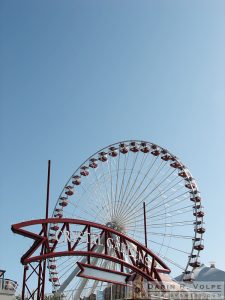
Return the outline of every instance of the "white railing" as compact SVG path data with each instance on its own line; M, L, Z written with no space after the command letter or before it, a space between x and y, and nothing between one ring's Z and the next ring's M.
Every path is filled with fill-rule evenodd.
M0 278L0 290L5 290L15 292L17 288L18 285L17 282L13 281L14 280Z

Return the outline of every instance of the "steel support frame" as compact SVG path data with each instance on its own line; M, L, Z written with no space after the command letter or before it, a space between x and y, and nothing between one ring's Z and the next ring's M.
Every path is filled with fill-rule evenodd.
M41 246L40 255L41 256L47 253L48 243L46 244L48 232L48 223L43 224L39 235L34 234L28 235L22 231L19 233L22 235L30 238L35 240L33 244L29 250L21 257L21 262L24 266L23 275L22 296L22 300L44 300L45 296L45 287L46 265L46 259L41 259L35 262L24 263L25 258L31 255ZM51 163L50 159L48 162L47 186L46 203L45 219L48 220L49 208L49 203L50 185ZM29 287L29 280L36 275L37 286L32 291Z
M87 257L87 263L90 263L90 257L94 257L112 261L121 265L121 272L125 266L148 280L153 281L160 289L160 273L170 273L170 270L164 262L148 248L124 234L106 226L99 224L83 220L62 218L48 218L46 219L33 220L12 225L12 231L20 235L33 239L34 242L30 249L21 257L21 262L24 266L24 274L23 285L22 300L44 300L45 283L46 265L47 259L62 256L82 256ZM86 251L81 251L76 247L79 243L80 237L72 243L70 240L65 245L65 251L57 251L57 240L53 245L49 245L47 234L48 225L56 223L60 226L60 230L70 230L70 225L83 225L83 235L86 231L88 238L87 248ZM123 253L114 248L114 256L109 255L108 251L107 238L113 243L112 235L117 236L120 241L127 245L131 243L135 246L138 252L138 258L149 256L152 262L150 267L139 268L139 262L134 257L130 256L130 263L124 260ZM105 235L104 242L104 247L105 251L102 253L96 253L93 246L90 248L90 236L91 228L93 228L101 230L101 236ZM37 286L34 290L30 290L28 282L31 276L37 276ZM39 235L25 228L33 225L35 226L40 225L41 229ZM157 267L155 267L155 262L157 262ZM35 268L33 264L36 264Z

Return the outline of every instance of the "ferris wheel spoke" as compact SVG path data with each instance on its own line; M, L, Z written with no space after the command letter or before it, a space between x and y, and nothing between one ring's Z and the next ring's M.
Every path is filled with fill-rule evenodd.
M169 185L172 183L176 180L178 179L175 176L174 179L171 181L169 183L165 188L164 186L163 193L160 191L156 196L155 194L154 198L149 201L146 205L147 205L151 204L161 196L165 194L170 190L174 188L175 186L180 185L180 184L182 181L182 179L181 179L171 186ZM141 200L144 201L149 197L152 192L150 193ZM159 186L158 184L157 189ZM184 187L182 186L181 186L182 188Z
M106 182L106 181L103 168L103 164L101 164L103 176L105 189L107 197L105 198L107 198L106 201L106 207L110 207L110 200L107 187ZM110 211L110 215L109 215L112 219L112 211Z
M158 219L154 219L154 223L156 221L160 221L167 220L167 219L172 217L172 218L176 216L179 216L183 214L183 212L181 212L176 214L175 214L171 216L166 216ZM144 220L141 219L137 220L137 223L140 227L140 223L143 223L143 221ZM131 227L135 228L137 225L127 225L126 228L133 228ZM147 223L150 228L151 226L155 224L153 223L149 222ZM150 217L146 218L146 219L151 221L152 219ZM186 212L190 212L193 210L190 210ZM182 222L178 221L176 222L180 223ZM192 223L191 223L192 225L194 224ZM165 224L167 223L162 223ZM132 224L131 222L130 224Z
M120 200L121 202L122 204L121 197L121 196L124 192L124 186L125 176L127 168L128 161L129 157L129 153L128 151L128 155L125 156L124 161L123 173L121 185L118 199L118 204ZM117 212L119 209L118 207ZM120 205L121 207L121 204Z
M178 204L187 199L189 198L187 197L188 198L184 197L184 198L177 201L179 199L179 197L183 196L185 194L189 194L189 192L187 191L183 192L185 193L180 194L176 197L174 197L170 199L165 202L165 200L167 198L169 197L164 196L164 198L166 198L162 200L162 201L158 203L160 205L152 207L148 209L147 208L146 214L147 214L154 211L154 209L156 209L164 205L164 206L167 205L170 207L174 206ZM130 218L125 218L125 221L128 221L134 217L135 214L137 218L142 216L143 214L143 212L139 212L139 213L137 216L136 214L136 210L133 211L135 211L134 213L130 212L129 217ZM168 205L169 202L173 202L171 201L176 201L174 204L172 204ZM178 190L177 190L172 194L168 196L170 196L177 193ZM161 193L161 197L162 196L166 193L162 192L164 193ZM147 203L146 207L148 205Z
M167 193L169 189L170 190L171 189L178 184L179 184L179 182L175 184L167 190L164 190L162 193L162 191L149 202L147 202L146 206L148 206L154 201L160 197L161 197ZM135 207L135 208L140 204L142 203L150 196L151 192L143 198L138 201ZM178 192L176 191L180 190L179 189L175 190L172 194L167 196L168 197L169 197L174 194ZM151 208L148 210L146 211L148 212L150 210L154 211L153 210L154 208L155 207ZM179 188L181 189L184 187L182 186ZM136 201L138 199L135 199L135 203Z
M184 268L173 260L166 257L165 256L161 256L162 258L171 263L178 268L183 271L186 270Z
M68 265L60 270L60 272L62 272L64 273L61 273L61 276L60 274L59 279L61 279L70 271L74 268L74 265L71 266L71 265L72 264Z
M81 207L78 208L86 214L93 218L97 217L96 216L90 213L90 210L88 211ZM101 219L103 220L104 223L105 216L101 215ZM76 205L72 203L69 204L73 205L76 209Z
M185 251L182 249L180 249L166 245L162 245L162 243L157 242L151 239L148 239L148 242L151 242L148 244L152 245L150 244L153 243L157 245L162 246L165 248L169 248L169 249L184 253L184 254L188 254L189 255L190 253L186 251ZM144 236L139 236L137 237L141 238Z
M110 200L108 204L110 209L111 205L112 207L113 195L114 193L112 177L112 160L110 160L110 164L108 163L108 159L107 161L107 165L110 178L110 198L111 202ZM112 209L111 207L110 218L111 220L112 218Z
M64 278L66 274L67 276L69 271L70 272L72 269L76 269L76 263L82 259L81 257L77 257L76 260L75 260L71 263L67 265L62 268L58 268L58 273L59 271L61 275L59 276L59 280L63 279L63 276Z
M119 213L118 215L118 211L119 211L121 206L123 203L123 199L122 195L124 194L127 187L127 185L126 183L126 187L124 187L125 183L125 175L127 171L128 167L127 169L129 158L129 151L127 156L126 154L124 157L124 162L123 175L121 184L119 190L119 194L117 203L117 207L115 209L115 214L118 219ZM136 163L135 161L134 164Z
M195 218L194 220L190 220L184 221L181 222L181 221L172 222L168 223L162 222L164 223L148 223L147 226L164 225L162 224L166 225L179 224L183 224L181 225L185 224L189 224L193 225L193 222L195 222Z
M89 205L88 204L86 208L85 206L85 210L82 206L82 210L86 212L87 214L87 210L88 208L88 212L90 215L89 211L93 212L92 213L93 218L95 215L95 220L99 214L100 211L104 211L104 218L102 213L101 217L102 221L105 217L106 220L108 216L108 212L107 207L104 202L104 206L95 206L94 203L94 201L95 203L94 198ZM79 209L81 207L80 205Z
M69 261L72 261L70 260L74 258L71 256L65 260L65 258L64 257L60 257L59 262L61 258L61 260L64 260L62 262L57 265L58 269L59 270L61 266Z
M156 162L158 158L159 157L153 157L151 162L150 165L150 166L147 171L143 177L142 181L141 181L136 190L136 192L139 190L146 179L148 175L152 169ZM121 213L121 214L125 212L124 211L128 206L131 201L131 199L129 199L128 203L127 200L128 197L126 195L126 198L124 193L123 198L125 198L124 200L124 204L126 201L126 205L124 205L122 210Z
M135 199L133 202L134 203L139 199L141 195L145 192L156 178L162 169L165 167L166 163L166 162L161 161L158 167L155 172L149 180L147 185L145 186L141 192ZM137 189L133 195L132 194L132 199L134 198L134 194L135 196L137 192Z
M89 210L88 212L86 209L80 207L79 210L80 210L85 213L85 215L91 216L90 217L95 219L96 217L96 215L91 214ZM101 217L104 223L104 216L101 216ZM84 216L82 217L86 218L86 216ZM75 208L76 208L76 207L74 204Z
M136 179L134 181L132 185L131 184L132 181L132 177L134 173L134 169L137 161L137 159L139 152L137 152L135 158L135 159L132 165L131 172L130 172L128 180L123 194L121 199L123 203L123 207L122 205L120 212L121 213L123 212L125 207L127 207L127 204L129 199L129 195L131 191L136 183L136 182L138 175L138 174L136 175ZM138 173L140 173L142 166L139 168L139 172ZM143 160L142 159L141 166L142 164ZM130 184L131 186L130 188Z
M167 214L163 217L155 219L154 218L154 222L157 221L165 220L169 218L173 218L175 217L182 216L184 212L178 212L178 213L171 215L167 215ZM149 217L145 219L150 220L151 223L152 219L152 218ZM185 211L186 212L192 212L192 208L191 210ZM150 222L149 224L151 224Z
M184 201L188 199L188 196L187 198L179 200L179 202L174 202L174 203L169 205L168 207L171 207L169 208L174 207L175 207L179 204L183 203ZM184 208L180 207L178 208L177 209L177 213L180 214L179 211L183 209ZM190 212L194 210L192 209L191 209L187 211L189 211ZM186 213L185 209L183 212L184 213Z
M126 202L126 198L125 196L130 185L132 177L136 162L137 162L138 152L137 152L135 156L135 159L133 161L129 175L129 177L127 183L125 187L124 192L122 196L121 201L125 202L124 203Z
M143 167L145 163L146 159L147 156L143 156L143 158L141 162L139 170L136 177L128 194L127 193L126 201L124 201L123 207L121 204L121 210L119 212L121 215L124 211L124 210L128 205L130 205L129 206L130 210L131 208L133 206L128 204L130 204L130 203L133 198L133 196L129 197L134 188L141 173ZM137 187L136 191L136 193L138 189Z
M188 205L190 206L179 207L178 209L169 211L165 211L164 213L156 215L151 215L146 217L147 220L153 220L151 221L162 220L170 217L171 218L178 217L178 219L181 215L192 212L193 210L192 205ZM140 218L139 220L141 220Z
M100 211L103 209L101 208L105 208L107 216L110 213L108 209L108 206L106 204L103 206L101 206L100 202L97 200L100 198L104 199L104 198L101 194L101 197L99 197L95 190L91 192L89 189L84 189L86 193L87 192L88 192L90 196L91 197L87 197L87 201L89 204L89 206L93 206L93 192L96 195L95 200L97 203L96 202L95 206L98 211ZM102 200L103 202L104 204L104 200Z
M170 175L166 175L159 183L159 184L156 185L152 191L151 189L151 192L143 199L145 200L149 196L157 189L167 180L168 180L169 177L174 174L175 170L175 168L173 171L168 174ZM178 178L174 177L169 183L165 188L164 186L164 190L174 181ZM182 181L182 178L179 182L174 185L174 186L178 184ZM154 199L149 202L150 203L151 203L155 200Z
M176 234L167 234L156 232L158 233L154 232L151 232L151 231L149 232L150 236L153 235L165 236L168 237L177 238L181 239L179 238L186 239L193 239L193 236L187 236L179 234L175 235Z
M185 221L183 222L164 223L158 223L148 224L147 226L151 228L164 228L165 226L168 227L186 226L193 226L194 222L195 221Z
M167 211L167 212L163 212L164 213L158 214L158 215L151 215L152 216L146 217L147 219L153 219L158 217L161 216L176 212L177 214L183 213L183 212L188 212L193 210L192 205L189 205L184 207L179 208L179 211L176 209L175 210ZM192 208L191 210L187 210L187 211L185 211L185 209L189 209L189 208ZM183 210L183 212L181 210ZM179 212L180 210L181 212ZM174 216L173 214L172 216Z
M172 194L168 195L167 198L176 193L180 190L184 188L182 185L180 185L180 182L182 181L179 181L177 182L172 186L166 190L163 190L163 192L161 191L149 202L146 204L148 205L152 203L160 197L161 197L166 194L169 190L174 190ZM173 188L176 186L178 186L179 184L180 186L179 188L175 189ZM146 198L150 195L148 195L143 199L142 200L142 201L146 200Z
M123 178L120 184L119 181L119 177L120 172L122 169L120 169L120 157L122 157L124 161L124 165L127 166L129 159L129 153L128 151L128 155L124 155L119 152L119 158L117 167L116 172L116 193L114 209L114 216L116 220L119 219L118 210L122 203L121 195L126 192L127 184L125 190L124 189L125 173L127 169L127 167L123 169ZM132 173L137 160L137 155L139 154L136 154L136 155L133 166L132 167L130 175L130 177ZM122 220L121 217L120 220Z
M180 207L179 209L171 211L165 211L164 213L157 215L153 216L155 215L146 216L146 219L149 220L155 221L162 220L169 218L179 217L185 213L189 213L193 211L192 205L188 207ZM140 222L143 222L143 218L137 220ZM191 206L191 209L187 209L190 208Z
M95 168L94 171L94 172L97 183L98 188L100 193L102 197L101 198L103 199L103 203L104 203L106 208L111 207L109 206L108 205L106 201L103 193L101 187L98 176ZM109 209L109 214L111 217L111 213ZM96 198L98 198L98 194L97 193ZM108 194L107 195L108 197Z
M166 232L166 234L158 232L154 232L150 231L148 233L151 237L151 235L156 236L163 236L175 238L181 239L179 238L186 239L193 239L193 236L178 235L177 233L177 235L173 234L167 234ZM144 233L144 230L138 230L137 228L137 232Z
M124 199L123 204L123 206L121 203L120 208L118 211L118 214L122 213L122 212L127 205L129 198L130 200L129 196L133 190L141 173L142 170L145 162L147 158L147 156L145 155L143 155L140 165L139 170L130 189L128 193ZM122 204L122 201L121 202Z
M98 211L100 209L99 204L100 206L100 203L98 199L99 199L99 196L98 198L95 190L92 190L92 193L88 187L86 187L86 185L83 181L83 185L82 183L81 188L84 192L89 194L90 196L91 197L86 197L86 201L91 205L93 204L93 200L91 202L91 199L93 199L93 193L94 194L96 195L95 199L96 199L95 207L96 207ZM79 194L77 194L77 199L76 203L78 203L78 202L83 200L81 200L82 194L81 194L79 198ZM105 207L107 211L107 204ZM102 198L103 199L104 199L103 195ZM73 207L76 208L76 206ZM78 204L74 204L76 205ZM71 215L73 215L72 213Z
M142 201L143 203L143 200L139 201L136 204L136 202L140 197L147 189L150 185L160 172L162 170L166 163L163 164L163 160L159 165L157 169L151 178L148 183L143 189L141 193L134 199L134 194L135 196L137 192L139 188L139 186L133 195L132 196L129 202L130 203L131 203L131 207L130 208L135 204L136 205L132 208L135 209ZM128 213L127 215L129 215ZM131 202L132 201L132 204Z
M188 194L189 196L189 191L185 191L181 194L179 194L179 195L168 200L168 198L165 200L167 200L166 202L162 202L162 201L158 203L158 205L153 207L147 211L148 213L151 209L153 212L153 210L158 208L162 206L163 205L167 204L171 202L173 202L173 204L167 205L170 207L175 206L181 202L185 201L185 200L189 199L188 197L184 197L183 196ZM183 198L180 199L180 197L183 197ZM173 195L172 193L170 196ZM174 202L172 201L176 201L177 202ZM177 201L178 199L180 201Z
M140 198L141 194L137 196L137 197L136 199L135 197L134 204L135 202L137 207L139 204L144 202L158 187L159 189L159 187L162 183L163 182L169 178L169 176L170 176L174 173L174 169L168 176L166 172L166 174L165 178L157 185L152 189L150 191L147 195L142 198L136 203L136 201ZM160 172L160 170L156 175L156 176L152 178L153 179L149 181L149 185L153 182L156 177ZM152 200L145 205L148 205L156 199L152 198L154 199ZM162 166L161 170L165 167L166 163L165 162L163 166ZM168 192L164 190L164 193ZM178 184L176 182L176 184L174 186ZM169 169L167 172L170 171ZM143 193L145 190L144 188ZM171 183L172 182L168 183L171 184ZM160 195L162 194L160 193L159 193ZM176 180L176 177L175 178Z
M113 215L115 215L115 210L117 198L118 186L119 173L120 165L120 151L119 153L119 157L117 161L116 176L116 180L115 195L115 199L114 197L115 201L114 199L115 202L113 210Z

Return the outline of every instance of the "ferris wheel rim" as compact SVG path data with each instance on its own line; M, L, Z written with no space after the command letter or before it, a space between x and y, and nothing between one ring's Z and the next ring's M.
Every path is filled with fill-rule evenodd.
M118 148L121 144L125 144L127 146L129 146L131 142L138 143L145 143L152 146L153 145L162 150L163 150L172 157L174 161L181 164L182 166L182 170L186 170L190 176L191 180L187 179L189 183L193 183L193 179L191 173L188 168L184 165L178 157L172 154L169 150L162 147L154 143L146 141L140 140L125 140L127 141L122 141L111 144L97 151L86 159L73 173L72 176L70 176L68 180L64 186L53 211L53 216L54 214L55 209L56 209L60 199L65 191L66 186L71 182L72 177L78 173L79 173L80 169L87 164L90 160L91 159L95 157L101 152L111 147L118 146ZM195 223L194 229L193 240L197 240L197 236L202 242L203 238L203 232L202 234L198 234L197 230L198 226L197 224L198 220L197 212L197 208L195 208L196 212L195 219ZM194 242L193 242L188 261L187 262L184 272L185 275L185 273L189 267L190 262L192 258L194 251ZM196 188L190 188L193 193L193 196L196 189L198 190L198 194L200 193L198 189L196 181L194 180ZM196 253L196 257L199 257L200 250ZM200 204L201 206L201 202L200 200Z

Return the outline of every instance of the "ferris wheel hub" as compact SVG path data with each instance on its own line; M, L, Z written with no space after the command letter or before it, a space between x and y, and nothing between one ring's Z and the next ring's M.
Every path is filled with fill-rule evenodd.
M119 224L119 222L117 221L109 221L111 222L107 222L106 225L108 227L120 232L124 232L125 228L124 228L123 224Z

